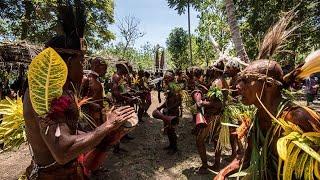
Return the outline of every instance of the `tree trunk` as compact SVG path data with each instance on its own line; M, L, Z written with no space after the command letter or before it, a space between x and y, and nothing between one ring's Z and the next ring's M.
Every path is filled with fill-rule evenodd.
M189 39L189 44L190 58L190 63L191 67L193 65L192 58L192 45L191 32L190 17L190 0L188 0L188 5L187 3L188 11L188 25Z
M25 13L22 20L21 29L22 30L21 33L21 38L20 36L21 40L22 40L26 39L28 36L29 29L31 17L31 14L33 9L33 5L31 1L29 0L24 0L23 3L25 9Z
M235 48L237 52L237 56L243 61L245 62L249 62L250 61L246 52L244 46L241 36L239 28L236 20L235 13L235 9L233 0L225 0L228 22L229 25L231 30L232 39L235 45Z

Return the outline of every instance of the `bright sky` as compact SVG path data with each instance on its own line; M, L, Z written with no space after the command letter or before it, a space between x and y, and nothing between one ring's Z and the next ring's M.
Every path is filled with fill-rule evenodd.
M139 47L149 41L152 44L159 44L165 46L166 39L170 33L173 28L178 27L183 27L186 31L188 28L187 13L180 16L174 9L170 9L167 4L167 0L115 0L115 24L111 25L111 31L115 33L117 38L117 39L111 43L115 43L121 41L117 25L118 21L129 15L135 17L140 20L140 30L145 33L144 37L137 40L134 47ZM198 24L197 12L191 9L191 30L193 33Z

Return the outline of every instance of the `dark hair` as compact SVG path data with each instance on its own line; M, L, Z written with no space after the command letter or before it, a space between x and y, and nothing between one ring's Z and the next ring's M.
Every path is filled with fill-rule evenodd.
M194 71L194 76L198 78L203 74L203 70L200 68L195 68Z
M146 71L144 74L145 77L148 78L150 77L150 73Z

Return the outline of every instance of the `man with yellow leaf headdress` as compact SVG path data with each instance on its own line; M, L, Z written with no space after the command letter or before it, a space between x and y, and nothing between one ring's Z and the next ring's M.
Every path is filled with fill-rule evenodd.
M28 179L88 179L90 173L98 167L104 159L108 148L115 143L128 132L127 124L136 121L134 109L127 106L114 109L110 112L104 112L104 122L93 131L86 133L80 132L78 128L80 108L84 101L81 101L77 94L82 81L83 41L83 34L86 21L83 3L78 0L73 7L69 0L64 3L58 0L59 20L62 24L65 34L51 39L46 45L46 49L35 57L29 67L28 76L28 87L25 92L23 102L23 111L26 127L26 133L32 157L32 163L27 169L26 173Z

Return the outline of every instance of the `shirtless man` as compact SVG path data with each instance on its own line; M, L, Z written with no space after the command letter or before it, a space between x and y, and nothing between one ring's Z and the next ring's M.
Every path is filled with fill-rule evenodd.
M226 64L224 69L224 73L229 79L230 77L229 83L230 95L235 99L233 100L238 102L237 97L238 95L236 87L237 83L237 76L238 74L241 70L241 66L239 62L233 59L229 59ZM240 141L236 138L236 128L232 127L229 127L230 135L230 143L231 145L232 153L229 159L234 159L236 156L237 150L240 150L239 147L242 146Z
M181 88L185 90L187 87L187 78L185 74L183 73L181 69L177 69L175 73L176 77L177 84L180 86L181 86ZM182 117L183 115L183 106L181 103L180 110L180 115L178 116Z
M280 66L277 62L269 60L256 60L243 70L239 75L238 81L236 86L238 90L239 95L241 95L243 104L248 105L255 105L258 109L256 116L257 122L253 128L256 129L251 133L255 133L259 128L262 134L258 137L266 137L268 130L274 126L274 124L271 120L271 118L258 100L257 96L261 98L261 101L269 112L274 116L281 117L284 121L293 123L300 128L304 132L320 132L320 120L318 119L304 108L300 106L297 106L290 102L285 103L286 101L282 96L281 91L283 87L283 72ZM253 147L253 141L259 142L256 148L260 149L264 142L260 138L256 138L256 134L251 134L248 138L248 147L246 151L242 150L231 163L221 170L217 176L213 179L222 180L232 172L236 171L240 166L242 161L243 163L248 165ZM270 147L268 149L269 155L273 155L267 157L266 172L259 171L259 173L272 173L267 175L267 178L271 179L276 177L277 167L272 166L278 162L272 162L273 159L278 160L278 154L276 151L276 145L277 141L282 135L283 130L280 129L280 132L275 133L272 142L268 143ZM279 107L283 105L280 109Z
M222 115L223 109L227 94L223 91L224 96L222 102L218 97L203 98L200 102L196 102L199 110L203 107L204 109L204 116L207 121L208 126L204 127L200 127L197 131L196 142L197 147L202 163L202 165L199 170L199 173L208 173L207 169L215 169L219 168L220 162L221 149L217 147L218 139L217 135L219 135L219 131L220 117ZM222 61L220 61L213 66L213 79L216 79L212 82L211 87L215 87L221 89L227 89L228 85L224 77L223 78L223 73L224 65ZM215 153L215 161L214 166L209 166L207 162L207 158L205 141L209 136L209 134L213 134L214 147L216 148ZM202 91L203 94L207 92Z
M137 92L136 92L140 99L141 100L138 106L138 114L139 120L140 122L144 122L142 118L143 118L143 115L145 115L147 111L151 104L151 95L150 91L151 91L149 86L148 81L150 74L141 70L139 70L138 73L138 83L136 86Z
M133 106L133 105L137 100L137 98L133 97L132 96L130 93L130 88L127 82L127 79L126 79L129 73L129 70L127 66L124 62L119 62L116 66L117 70L112 77L112 88L111 92L114 99L116 105L124 105L122 104Z
M122 124L134 115L134 110L129 107L122 107L106 114L107 121L93 131L88 133L82 133L77 130L77 126L79 115L77 106L74 100L74 96L73 87L80 87L82 76L82 69L83 53L81 50L81 43L80 39L83 35L84 24L70 27L76 23L68 21L65 14L60 14L60 16L63 26L68 26L65 30L65 35L55 37L48 42L45 46L54 48L66 62L68 69L68 77L63 89L63 96L56 100L61 101L69 99L69 107L63 110L61 116L49 114L44 118L39 116L35 111L32 106L28 88L26 89L23 100L23 113L25 121L27 139L29 144L32 157L32 164L27 168L26 173L28 179L87 179L91 171L97 168L99 160L103 162L103 156L110 145L118 141L127 132L122 128ZM59 4L59 9L67 10L69 14L73 15L72 8L70 4L67 4L68 8L63 5ZM76 159L81 156L83 157L81 163ZM79 5L83 10L83 4ZM63 13L67 11L59 11ZM32 82L31 78L28 82Z
M147 115L147 112L152 103L151 94L151 88L149 84L150 77L150 73L149 72L145 72L144 75L144 80L146 89L144 90L146 90L145 95L146 93L146 102L144 110L144 114Z
M101 110L104 108L103 103L104 87L103 89L101 82L97 79L100 77L104 76L106 72L108 67L106 63L103 59L99 58L95 58L91 60L91 70L84 77L82 81L82 90L81 92L83 97L91 98L91 103L85 105L84 109L86 109L87 114L95 124L93 125L97 126L101 125L103 122Z
M182 98L180 94L174 89L170 87L170 83L175 83L175 78L173 73L171 72L166 72L163 80L165 88L166 87L167 87L166 98L165 102L156 109L160 111L163 109L163 114L169 116L174 116L179 117L179 108L182 102ZM176 127L170 124L164 124L165 128L165 132L167 133L169 141L169 146L164 149L168 149L168 154L172 155L176 153L178 151L177 142Z
M226 64L224 71L224 73L227 77L231 78L229 84L230 88L232 92L232 96L235 97L237 94L235 90L236 90L236 84L237 74L241 71L241 67L240 63L234 60L230 59Z
M127 78L129 77L129 69L126 62L118 62L120 63L116 64L117 72L114 73L112 77L112 87L111 91L112 97L114 101L114 105L117 106L130 105L128 106L134 107L134 103L136 103L138 99L134 97L130 94L131 88L128 83L129 83ZM128 151L120 147L120 143L117 143L114 148L114 153L126 152ZM130 140L134 138L134 137L127 135L125 137Z

